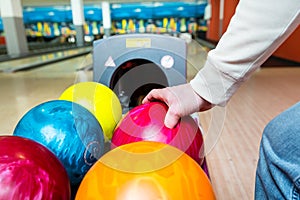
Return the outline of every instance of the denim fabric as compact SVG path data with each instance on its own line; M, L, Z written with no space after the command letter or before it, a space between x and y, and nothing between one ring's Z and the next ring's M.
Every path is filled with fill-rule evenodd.
M300 200L300 126L300 102L299 102L273 119L265 128L261 139L259 158L256 174L255 199L259 200L268 199L275 199Z

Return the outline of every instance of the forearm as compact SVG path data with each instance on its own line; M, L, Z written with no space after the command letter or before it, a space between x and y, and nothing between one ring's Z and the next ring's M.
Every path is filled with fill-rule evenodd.
M205 65L191 82L191 84L196 93L206 100L213 104L220 105L225 105L226 103L244 81L248 79L251 74L262 64L299 25L300 17L299 13L300 7L300 0L240 0L239 4L226 32L220 40L216 48L209 52Z

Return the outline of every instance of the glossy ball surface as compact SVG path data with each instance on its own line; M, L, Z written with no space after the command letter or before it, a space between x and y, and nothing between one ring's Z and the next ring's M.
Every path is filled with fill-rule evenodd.
M195 160L201 165L203 161L204 157L204 153L203 136L200 130L198 125L192 117L188 116L181 118L180 122L172 129L167 128L164 124L164 120L168 109L167 105L161 102L153 102L145 104L137 106L128 112L120 121L116 128L115 128L111 143L112 148L126 144L139 141L155 141L160 142L174 146L185 152Z
M6 200L27 199L51 199L70 200L70 185L67 173L61 163L52 152L40 144L31 140L25 138L14 136L0 136L0 199Z
M176 148L166 144L156 142L142 141L124 145L111 150L98 160L85 176L80 186L76 195L76 200L94 199L101 200L140 200L138 199L149 200L157 199L164 200L184 200L188 199L199 200L210 200L215 199L213 190L209 180L199 165L189 156Z
M14 131L13 135L20 136L31 139L45 146L55 154L63 164L68 173L72 185L80 183L86 173L90 168L104 152L104 138L102 129L99 123L94 116L85 108L73 102L61 100L53 100L37 105L27 112L19 121Z
M96 117L100 124L103 130L106 140L110 140L111 139L114 128L121 118L122 114L122 110L120 102L118 98L112 90L108 87L102 84L95 82L81 82L73 85L66 89L61 95L59 99L64 100L68 100L77 103L81 105L90 111Z

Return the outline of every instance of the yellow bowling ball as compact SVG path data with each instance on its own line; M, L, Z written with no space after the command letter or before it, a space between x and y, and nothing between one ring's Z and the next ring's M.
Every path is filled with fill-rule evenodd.
M141 141L120 146L108 152L97 161L85 176L78 189L76 196L76 200L141 200L151 200L155 199L166 200L209 200L216 199L210 182L207 176L202 169L193 159L183 152L176 148L166 144L149 141Z
M81 105L90 111L96 117L100 124L103 130L106 140L111 139L114 129L116 125L122 117L122 110L120 102L118 98L112 90L108 87L102 84L95 82L81 82L73 85L66 89L61 95L59 99L71 101L77 103Z

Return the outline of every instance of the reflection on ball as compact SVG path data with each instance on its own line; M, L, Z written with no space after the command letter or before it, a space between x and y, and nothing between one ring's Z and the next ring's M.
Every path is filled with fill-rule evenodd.
M103 132L99 123L92 113L78 104L69 101L59 100L55 100L51 101L45 102L34 107L25 114L18 123L12 135L26 137L42 144L52 151L59 159L63 164L67 171L72 185L78 184L83 178L85 174L96 161L104 153L104 139Z
M153 199L168 200L172 199L181 200L199 200L201 199L206 200L215 199L213 190L209 180L199 165L189 156L176 148L166 144L156 142L142 141L124 145L111 150L98 160L85 176L80 186L76 195L77 200L91 199L104 200L136 200L140 199L147 200Z
M198 125L192 117L188 116L182 117L179 123L175 127L171 129L167 128L164 124L164 120L168 109L167 105L161 102L153 102L145 104L137 106L128 112L120 121L114 131L112 139L112 148L129 143L139 141L155 141L164 143L169 144L180 149L185 152L195 160L201 165L203 162L204 156L204 152L203 137Z
M45 147L38 143L28 139L16 136L0 136L0 199L3 200L30 199L51 199L70 200L70 185L67 173L63 166L54 154Z
M121 118L122 114L122 110L120 102L118 98L112 90L106 86L102 84L95 82L81 82L73 85L68 88L61 94L60 99L63 100L67 100L78 103L87 109L94 114L97 119L102 127L106 139L111 139L114 128Z

